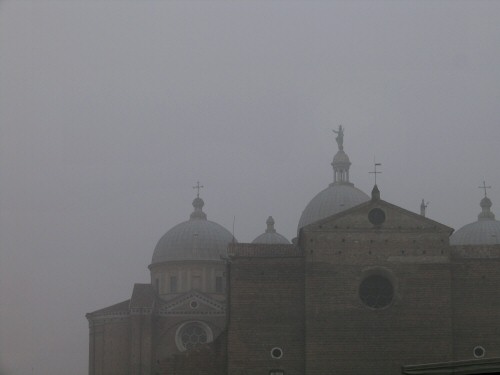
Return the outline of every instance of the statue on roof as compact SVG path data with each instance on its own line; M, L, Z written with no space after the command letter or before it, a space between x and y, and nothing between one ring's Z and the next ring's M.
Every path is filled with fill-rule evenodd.
M337 133L336 140L337 144L340 151L343 151L343 140L344 130L341 124L339 126L338 130L332 130L336 135Z

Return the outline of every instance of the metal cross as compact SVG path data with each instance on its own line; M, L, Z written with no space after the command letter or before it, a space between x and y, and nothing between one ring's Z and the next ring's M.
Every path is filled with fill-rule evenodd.
M377 174L381 174L382 173L381 171L377 171L377 166L381 166L381 163L378 163L374 162L374 170L371 172L368 173L373 174L374 174L375 184L376 186L377 180Z
M484 182L483 180L483 185L478 187L479 188L484 189L484 195L486 198L487 194L486 189L491 189L491 186L486 186L485 180Z
M199 198L200 189L204 188L204 186L199 184L201 183L198 181L197 180L197 185L192 187L194 188L192 189L197 189L197 198Z

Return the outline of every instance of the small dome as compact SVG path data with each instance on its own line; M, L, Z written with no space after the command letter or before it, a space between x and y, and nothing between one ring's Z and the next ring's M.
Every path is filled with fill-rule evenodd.
M274 219L270 215L266 221L267 227L266 232L260 235L251 242L257 244L291 244L285 237L278 233L276 231L274 227Z
M500 222L495 219L495 215L490 210L492 203L490 199L486 196L481 200L480 204L482 211L478 216L478 221L466 225L459 229L450 236L450 245L485 245L500 244Z
M195 260L215 260L220 261L222 257L226 257L228 244L233 241L233 237L231 233L222 226L214 222L207 220L207 216L202 210L204 203L202 199L198 197L193 200L194 212L190 215L190 219L175 226L168 231L159 241L156 246L152 259L152 264L170 261Z
M332 165L346 164L346 165L350 166L350 163L351 164L348 156L343 150L339 150L334 157L332 163Z

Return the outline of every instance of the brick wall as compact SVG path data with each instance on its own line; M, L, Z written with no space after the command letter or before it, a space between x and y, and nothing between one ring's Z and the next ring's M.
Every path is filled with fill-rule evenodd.
M228 335L228 374L237 375L268 374L271 369L283 369L287 375L304 374L304 358L303 354L304 342L304 263L300 251L292 245L242 245L234 245L230 250L231 260L228 271L230 279L230 303ZM271 355L272 348L282 348L283 357L275 360Z
M454 341L454 354L456 360L474 359L473 348L481 345L485 350L485 358L500 357L500 322L499 318L500 304L500 246L470 246L454 247L452 267L453 271L453 319Z
M129 374L129 354L130 336L129 321L125 318L119 319L110 319L104 320L91 324L89 340L90 340L89 371L89 375L120 375Z

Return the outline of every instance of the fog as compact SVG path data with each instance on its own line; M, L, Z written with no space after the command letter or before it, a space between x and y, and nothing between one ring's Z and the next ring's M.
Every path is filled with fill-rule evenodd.
M277 231L290 239L295 237L299 215L313 196L332 182L331 160L337 149L333 130L341 124L345 127L344 147L351 160L350 180L360 189L370 194L374 159L382 164L377 181L383 199L418 213L422 198L429 202L426 216L455 228L476 220L483 191L478 188L485 179L494 210L500 216L500 48L500 2L418 1L269 1L33 1L0 1L0 364L2 375L88 374L88 326L84 314L130 298L133 283L149 281L148 268L156 242L171 226L188 219L196 192L192 187L200 180L207 217L233 231L239 242L249 242L264 231L266 217L273 215Z

